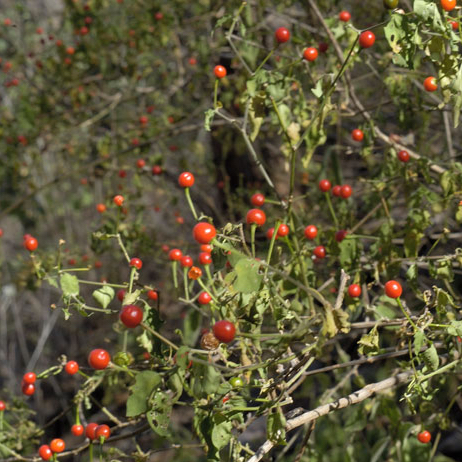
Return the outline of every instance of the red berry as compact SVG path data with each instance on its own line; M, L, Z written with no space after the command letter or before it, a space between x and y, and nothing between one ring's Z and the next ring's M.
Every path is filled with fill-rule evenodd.
M402 150L397 153L398 158L401 162L405 163L409 162L410 158L410 156L408 152L404 150Z
M197 300L199 304L204 305L208 304L211 302L212 298L210 294L204 291L200 293Z
M226 343L230 343L234 339L236 331L235 325L227 320L222 320L215 323L213 327L213 332L216 338L221 342Z
M199 255L198 260L199 258L199 263L203 265L208 265L212 263L212 258L210 253L208 252L201 252Z
M217 65L214 69L214 73L216 77L216 78L220 79L224 78L227 74L227 71L225 67L221 65Z
M155 175L160 175L162 172L162 167L158 165L156 165L152 167L152 174Z
M34 394L35 392L35 385L31 383L30 384L22 382L22 393L25 395L30 396Z
M431 92L432 92L436 91L438 87L437 82L435 77L430 76L425 79L423 84L426 91Z
M181 250L179 249L171 249L169 253L169 259L172 261L180 261L183 255Z
M60 453L64 451L65 447L65 443L62 439L58 438L56 438L51 441L50 446L51 451L55 453Z
M146 163L144 159L138 159L136 163L137 167L141 169L146 165Z
M352 189L350 185L346 184L341 186L341 192L340 190L341 197L345 199L349 198L352 194Z
M70 46L66 48L66 53L70 55L73 55L75 53L75 49L72 47Z
M41 458L46 461L51 459L53 457L53 453L49 445L43 445L39 447L38 453Z
M131 259L129 265L130 267L134 267L139 270L142 268L142 261L138 258L135 257Z
M23 383L28 384L34 384L36 381L36 374L33 372L29 372L23 375Z
M362 130L360 129L355 129L351 132L351 136L354 141L358 141L359 142L363 140L364 138L364 134Z
M328 50L328 46L329 46L328 44L324 42L321 42L318 44L319 52L324 53Z
M178 180L179 185L184 188L188 188L194 185L195 179L193 174L189 172L184 172L179 175Z
M158 295L157 291L153 290L149 290L147 293L147 297L152 300L156 300L158 299Z
M278 43L283 43L287 42L290 38L290 33L288 29L284 27L281 27L277 29L275 33L275 38Z
M67 374L72 375L76 374L79 370L79 366L77 362L72 360L70 361L68 361L65 366L65 371Z
M316 60L318 56L318 51L317 49L313 47L308 47L310 48L306 48L303 53L303 58L308 61L312 62Z
M326 252L325 247L320 245L321 246L317 246L313 251L313 253L318 259L322 259L325 258L326 254Z
M90 440L94 440L96 437L96 429L98 426L98 424L92 422L87 425L85 430L85 434Z
M100 203L96 205L96 210L100 213L104 213L106 210L106 206L104 205L106 204Z
M91 367L97 370L101 370L105 369L108 365L110 361L111 357L107 351L103 349L95 349L90 352L88 358L88 362Z
M25 240L24 243L24 247L31 252L37 249L38 245L38 243L37 239L31 236Z
M247 224L255 224L258 226L262 226L266 221L266 215L263 210L257 209L252 209L247 212L246 219Z
M265 197L264 195L260 193L255 193L251 198L251 204L257 207L261 207L265 202Z
M180 261L181 266L184 268L193 266L193 260L190 256L186 255L184 257L183 255Z
M274 227L272 227L267 230L266 235L267 239L270 240L273 238L274 232ZM276 240L280 237L279 236L277 233L275 238Z
M122 308L119 316L121 321L126 327L130 328L134 328L138 326L142 322L143 318L143 310L139 307L135 305L127 305Z
M201 244L210 244L210 243L216 235L216 230L214 226L206 222L202 222L195 225L193 229L193 236L196 241Z
M368 48L373 46L375 42L375 34L371 31L365 31L360 34L359 39L359 45L363 48Z
M459 23L456 21L450 20L450 24L452 28L453 31L458 31L459 29Z
M124 289L120 289L117 293L117 297L120 302L124 302L123 301L126 291Z
M109 426L105 424L101 424L103 425L100 425L96 428L95 433L96 439L104 439L104 440L110 437L111 433L111 431Z
M5 411L6 407L6 406L5 402L0 400L0 412L1 412Z
M456 6L456 0L440 0L441 7L446 11L452 11Z
M164 16L162 12L156 12L154 16L156 20L162 20Z
M385 292L388 297L393 298L397 298L401 296L402 292L402 288L399 282L398 282L394 280L389 280L385 285Z
M71 431L74 436L80 436L84 433L84 429L83 425L79 424L75 424L71 426Z
M361 294L362 291L360 285L356 284L351 284L348 289L348 293L350 297L354 298L358 298Z
M305 228L304 233L305 237L310 240L314 240L317 235L318 231L316 226L312 225L309 225Z
M424 444L426 444L430 442L431 440L431 435L429 431L425 430L425 431L420 432L417 436L418 441Z
M124 197L121 195L115 195L113 199L114 204L120 207L122 206L124 201Z
M212 246L208 244L204 244L200 246L201 251L204 252L211 253L212 251Z
M347 11L341 11L339 14L339 19L344 22L348 22L351 18L351 14Z
M288 235L290 230L289 226L283 223L281 224L280 224L278 228L277 235L279 237L284 237Z
M341 195L341 187L340 185L336 185L332 187L332 192L333 196L340 197Z
M347 235L347 231L345 230L340 230L335 233L335 240L338 242L342 242L345 238Z
M331 185L330 181L326 179L321 179L319 183L319 188L322 192L326 192L330 190L331 189Z
M140 116L139 121L141 125L146 125L148 123L149 119L147 116L143 115L144 116Z

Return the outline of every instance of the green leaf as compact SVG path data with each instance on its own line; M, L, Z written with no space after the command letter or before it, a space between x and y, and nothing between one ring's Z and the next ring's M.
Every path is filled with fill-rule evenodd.
M414 338L414 351L416 355L418 355L424 344L426 340L426 338L425 333L421 330L420 330L415 333Z
M201 398L205 398L209 395L215 393L220 385L221 381L221 375L214 367L207 365L194 362L192 367L193 377L193 393L196 397Z
M107 285L106 285L101 288L94 291L92 295L93 297L98 303L102 308L106 308L112 300L114 298L115 292L113 288Z
M218 450L222 449L228 444L232 437L232 422L226 419L225 415L219 414L215 414L213 417L213 421L214 423L211 434L211 441L214 447Z
M134 304L140 296L141 292L140 290L135 290L134 292L128 293L128 291L125 293L123 301L123 305L127 305Z
M131 393L127 401L127 407L126 416L131 417L139 415L146 412L148 409L148 399L152 392L161 382L161 376L157 373L153 371L145 371L137 373L136 377L136 383L130 387Z
M263 275L259 274L259 269L260 265L258 261L254 260L247 259L241 258L237 263L235 267L235 271L237 276L235 283L233 285L234 290L238 292L247 293L251 293L257 291L260 287Z
M379 349L379 337L377 325L375 325L368 334L364 334L358 342L359 346L358 351L361 355L369 355L376 354Z
M147 412L146 417L150 426L154 432L163 437L169 436L168 428L172 410L172 404L168 395L162 391L156 391L149 401L150 410Z
M422 356L427 367L432 370L436 370L438 368L439 364L439 356L437 351L434 345L431 345L427 350L422 353Z
M271 413L268 417L267 422L267 439L271 441L274 445L286 445L286 432L285 428L286 424L286 420L281 410L278 408L276 412Z
M78 278L74 275L72 275L66 272L60 276L60 285L64 296L77 296L79 293L79 285Z
M450 325L447 329L447 333L450 335L455 336L461 336L462 338L462 321L458 321L454 320L452 321L451 321Z
M212 123L216 113L216 110L214 109L209 109L205 111L205 116L204 127L206 131L211 131L211 123Z

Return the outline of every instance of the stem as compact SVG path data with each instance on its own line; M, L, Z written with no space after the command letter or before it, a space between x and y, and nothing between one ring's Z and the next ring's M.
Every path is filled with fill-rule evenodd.
M89 448L89 458L90 462L93 462L93 443L94 442L90 441Z
M177 261L175 260L173 261L172 262L172 273L174 285L175 289L178 289L177 271Z
M218 105L217 104L218 100L217 99L218 87L219 83L219 79L218 78L215 80L214 91L214 108L216 109Z
M272 238L271 239L269 248L266 260L268 266L266 266L264 274L264 279L266 279L269 267L274 245L277 235L276 229L278 229L281 222L277 221L276 222Z
M115 284L104 282L100 282L85 280L78 279L78 282L84 284L100 286L110 286L110 287L126 289L128 285L124 284ZM64 271L65 270L61 270L60 273Z
M4 411L0 411L0 431L3 431L3 423L4 415Z
M185 299L188 300L189 300L189 292L188 273L188 269L186 266L183 270L183 279L185 294Z
M203 290L204 290L208 293L209 293L211 297L214 302L214 303L219 304L218 301L213 294L212 291L207 288L201 279L202 278L198 278L197 281Z
M260 64L253 74L255 75L263 66L273 54L277 47L277 46L278 45L274 46L268 54Z
M128 263L129 261L130 263L130 258L121 238L120 233L117 233L116 236L117 239L120 247L121 247L123 253ZM120 212L120 207L119 210Z
M159 333L154 330L149 326L144 323L140 323L141 327L151 333L151 334L155 336L168 345L175 350L177 350L180 348L176 346L176 345L166 338Z
M252 223L251 226L251 249L252 255L255 259L255 233L257 226L255 223Z
M123 335L123 342L122 351L125 352L127 351L127 346L128 334L128 330L126 330Z
M327 191L325 194L326 200L332 217L335 224L336 230L339 227L337 218L334 210L333 207L329 192Z
M134 278L136 272L136 268L135 267L131 267L130 277L128 291L129 294L132 293L133 288L133 284Z
M401 301L400 297L399 296L396 300L401 310L407 319L409 323L410 323L414 330L415 333L416 331L417 333L418 329L416 325L412 320L407 312L404 308Z
M193 203L190 194L190 188L188 187L186 188L185 189L185 193L187 201L194 217L197 222L198 218L198 217Z

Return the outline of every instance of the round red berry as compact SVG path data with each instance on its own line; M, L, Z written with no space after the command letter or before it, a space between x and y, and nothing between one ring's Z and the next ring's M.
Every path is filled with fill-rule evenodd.
M210 303L212 299L211 295L207 292L204 291L200 293L197 300L199 304L204 305L206 305Z
M313 251L313 253L318 259L322 259L325 258L326 254L326 250L325 247L320 245L321 246L317 246Z
M109 438L111 434L111 431L109 426L105 424L101 424L103 425L100 425L96 428L95 433L96 439L101 439L101 438L105 440Z
M306 48L303 53L303 58L308 61L312 62L316 60L318 56L318 51L317 49L313 47L308 47L310 48Z
M51 451L55 453L60 453L64 451L65 447L65 443L62 439L58 438L56 438L51 441L50 446Z
M351 14L347 11L341 11L339 14L339 19L344 22L348 22L351 18Z
M208 265L212 263L212 257L210 253L208 252L201 252L199 255L198 260L199 258L199 263L203 265Z
M360 296L362 291L360 285L356 284L351 284L348 289L348 295L353 298L357 298Z
M266 221L266 216L265 212L259 209L252 209L247 212L246 219L247 224L255 224L258 226L262 226Z
M332 187L332 192L333 196L340 197L341 195L341 187L340 185L336 185Z
M340 230L335 233L335 240L338 242L342 242L345 238L347 235L347 231L345 230Z
M120 302L124 302L123 301L126 291L123 289L119 289L117 293L117 297Z
M316 226L312 225L307 225L304 231L304 233L305 237L310 240L312 240L316 238L318 231Z
M210 244L210 243L216 235L216 230L214 226L206 222L202 222L195 225L193 229L193 236L196 241L201 244Z
M29 372L23 375L23 382L27 384L34 384L36 381L36 374L33 372Z
M281 224L280 224L278 228L277 235L279 237L284 237L288 235L290 231L290 230L289 226L283 223Z
M100 213L104 213L106 210L106 205L102 203L100 203L96 205L96 210Z
M364 134L362 130L360 129L355 129L351 132L351 136L354 141L356 141L361 142L364 138Z
M398 158L401 162L405 163L409 162L410 158L410 156L408 152L404 150L402 150L397 153Z
M141 259L135 257L131 259L129 265L130 267L134 267L139 270L141 269L143 264L141 260Z
M89 438L90 440L94 440L96 437L96 429L98 426L98 424L93 422L87 425L85 429L85 436Z
M121 195L115 195L113 199L114 204L120 207L123 205L124 201L124 197Z
M425 431L420 432L417 436L418 441L424 444L426 444L430 442L431 440L431 434L429 431L425 430Z
M433 92L437 90L438 88L437 82L435 77L430 76L425 79L423 84L426 91L431 92Z
M122 308L119 316L121 321L126 327L130 328L134 328L138 326L142 322L143 318L143 310L139 307L135 305L127 305Z
M90 352L88 358L88 362L91 367L97 370L101 370L105 369L108 365L110 361L111 357L107 351L103 349L95 349Z
M456 0L440 0L441 7L446 11L452 11L456 6Z
M363 48L368 48L373 46L375 42L375 34L371 31L365 31L360 34L359 39L359 45Z
M70 375L72 375L76 374L79 370L79 366L77 362L73 360L69 361L68 361L65 366L65 372Z
M153 290L149 290L147 293L147 297L152 300L156 300L158 299L158 295L157 291Z
M169 259L172 261L180 261L183 255L181 250L179 249L171 249L169 252Z
M79 424L75 424L71 426L71 431L74 436L80 436L84 433L84 429L83 425Z
M288 29L284 27L281 27L277 29L275 33L275 38L278 43L283 43L287 42L290 38L290 33Z
M251 204L257 207L261 207L265 202L265 197L264 195L260 193L255 193L251 198Z
M215 336L220 342L227 343L231 342L234 339L236 331L235 325L229 321L225 320L222 320L215 323L213 327L213 332Z
M350 185L346 184L341 186L341 192L340 190L341 197L345 199L349 198L352 194L352 188Z
M193 264L193 260L190 256L186 255L184 257L183 255L180 261L181 266L185 268L187 267L191 267Z
M45 445L40 446L38 452L39 455L42 459L43 460L47 461L51 459L53 457L53 453L49 445Z
M216 78L220 79L224 78L227 74L227 71L225 67L221 65L217 65L214 69L214 73L216 77Z
M322 192L326 192L330 190L331 189L331 185L330 181L326 179L321 179L319 183L319 188Z
M155 175L160 175L162 172L162 167L158 165L156 165L152 167L152 174Z
M179 175L178 180L179 185L184 188L188 188L194 185L195 179L193 174L189 172L184 172Z
M6 406L5 402L0 400L0 412L1 412L5 411L6 407Z
M37 239L31 236L25 240L24 243L24 247L31 252L37 249L38 245L38 243Z
M22 383L22 393L27 396L32 396L35 392L35 385L30 383Z
M389 280L385 285L385 292L388 297L393 298L397 298L401 296L402 292L402 287L399 282L398 282L394 280Z
M144 159L138 159L136 163L137 167L141 169L146 165L146 163Z

